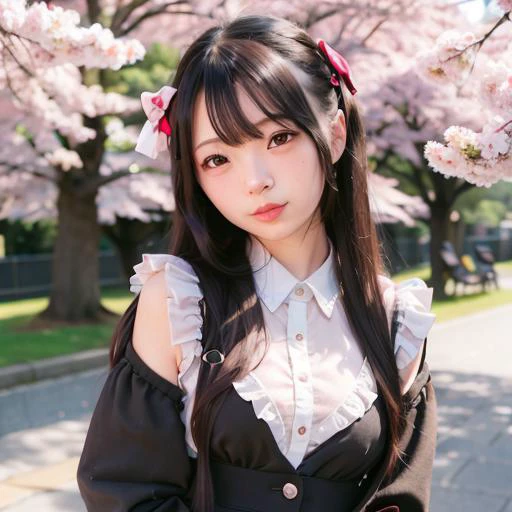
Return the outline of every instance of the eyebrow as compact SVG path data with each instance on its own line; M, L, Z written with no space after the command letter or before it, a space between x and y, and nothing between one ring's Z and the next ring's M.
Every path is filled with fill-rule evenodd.
M221 139L217 137L213 138L207 139L198 144L194 150L194 152L195 152L201 147L207 144L215 142L219 142ZM259 126L272 122L274 122L274 120L268 117L265 117L258 121L258 122L254 123L255 126Z

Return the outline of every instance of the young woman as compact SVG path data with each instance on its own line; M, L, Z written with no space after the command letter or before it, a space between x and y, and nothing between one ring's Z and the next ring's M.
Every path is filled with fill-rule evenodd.
M433 290L417 277L395 285L385 274L376 231L369 209L364 128L353 96L356 92L346 60L321 40L315 42L303 29L281 18L245 15L203 33L182 56L173 85L142 96L147 118L137 149L153 156L169 145L175 202L169 254L144 254L129 283L136 296L119 323L112 340L110 370L93 415L77 473L80 491L89 511L225 511L277 512L428 511L436 434L436 401L425 357L426 337L436 317L430 308Z

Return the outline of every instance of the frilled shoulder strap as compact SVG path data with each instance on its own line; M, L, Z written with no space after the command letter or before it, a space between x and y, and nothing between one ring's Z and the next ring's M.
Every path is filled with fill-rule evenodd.
M422 279L415 277L401 282L396 285L395 290L398 312L397 318L398 326L395 338L395 352L398 368L401 369L408 365L417 355L436 319L436 315L431 311L433 288L429 287Z
M395 300L393 310L391 325L391 339L394 345L396 345L396 337L399 326L398 318L399 314L398 304L398 300ZM428 337L425 337L423 348L421 361L418 373L421 373L424 367L424 364L426 353Z
M202 328L203 318L201 314L201 303L203 296L198 277L190 263L184 259L174 255L164 254L143 254L142 262L133 267L135 274L130 277L130 291L136 294L140 293L143 286L152 275L164 271L167 294L167 309L171 334L171 344L180 345L182 358L178 371L178 382L180 389L188 393L194 385L193 373L198 369L198 362L202 352Z
M192 266L184 259L174 255L162 254L143 254L142 262L133 267L135 274L130 277L130 291L138 295L147 280L153 275L161 271L165 271L165 279L167 290L167 298L168 312L172 334L172 343L175 345L202 339L201 325L202 321L201 311L199 302L203 297L199 284L199 280Z
M402 369L410 363L417 355L435 320L436 316L431 310L433 291L422 279L415 277L396 283L386 276L379 274L379 282L383 294L383 298L391 328L391 335L394 345L394 351L398 369Z

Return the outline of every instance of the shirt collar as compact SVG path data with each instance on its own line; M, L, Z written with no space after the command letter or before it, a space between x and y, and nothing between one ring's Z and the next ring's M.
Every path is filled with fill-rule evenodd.
M328 237L329 249L329 255L319 268L303 281L299 280L284 267L276 258L272 258L265 246L256 238L249 235L247 242L247 250L254 277L257 295L271 312L275 311L289 296L297 284L303 284L309 287L316 299L319 306L325 315L330 318L332 314L336 300L339 294L334 263L334 250L332 242Z

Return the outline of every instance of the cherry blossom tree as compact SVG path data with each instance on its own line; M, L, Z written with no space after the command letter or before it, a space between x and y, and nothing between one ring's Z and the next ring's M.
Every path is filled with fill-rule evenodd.
M461 175L450 175L433 172L424 149L428 141L441 136L446 126L457 124L475 132L481 126L482 112L482 101L475 97L474 91L455 87L441 88L436 84L424 80L418 61L418 55L428 55L439 33L462 31L467 23L457 12L455 6L446 5L437 11L430 6L418 6L416 24L403 23L399 28L395 19L388 23L388 29L396 31L396 35L387 41L380 39L385 32L377 32L370 48L382 48L382 58L378 64L372 56L360 67L357 53L353 60L359 75L372 78L370 85L364 89L362 103L365 109L365 117L370 154L378 172L397 177L405 188L415 194L419 194L430 209L430 224L431 238L430 245L431 273L429 281L437 298L444 297L445 278L440 253L441 242L450 238L450 216L455 200L463 193L476 185L474 180L462 179ZM495 45L487 48L487 57L501 63L502 56L501 48L511 42L508 35L496 36Z
M96 200L100 188L130 173L126 171L104 175L100 171L104 158L106 135L105 122L106 116L134 111L140 108L137 101L118 94L105 92L102 82L102 69L118 69L144 57L145 49L136 39L120 39L111 31L98 23L100 11L95 9L95 2L89 2L89 27L80 26L80 15L75 11L37 1L29 5L21 0L0 0L1 82L10 92L17 107L27 115L28 125L20 134L36 155L28 164L19 161L19 154L4 161L4 179L16 179L21 184L28 174L40 180L40 186L57 193L54 202L58 212L58 231L53 260L53 284L48 308L41 316L60 320L99 319L110 313L101 307L98 281L98 255L99 229Z
M26 114L24 127L18 130L18 141L22 138L35 154L26 161L22 161L20 147L7 143L7 150L16 153L0 160L5 170L2 185L14 191L3 206L4 212L27 211L25 198L33 196L31 216L55 213L58 220L58 234L54 252L53 285L49 306L43 317L68 320L93 319L101 320L106 311L102 309L99 298L97 249L101 221L106 225L119 213L137 218L133 213L135 202L139 205L139 219L143 219L153 204L164 210L169 207L167 189L153 176L144 177L133 172L133 164L121 170L109 164L106 149L108 140L107 121L113 116L122 116L139 109L138 101L106 90L108 69L118 69L143 57L144 49L136 39L123 39L132 33L144 41L155 37L160 27L162 40L183 47L208 26L234 15L251 4L233 1L92 0L73 2L82 15L82 27L78 12L42 2L26 3L22 0L0 0L0 43L3 51L0 79L10 92L17 108ZM288 14L310 28L339 14L349 15L354 9L343 2L334 3L328 8L302 2L284 3L272 2L270 11L262 4L259 11L282 15ZM405 2L385 2L373 0L357 12L359 19L375 20L375 29L380 24L376 18L399 13L397 6ZM379 202L377 209L383 217L393 218L390 198ZM142 190L160 191L158 199L141 194ZM375 189L392 187L388 182L376 184ZM411 222L404 209L402 219ZM36 202L43 192L45 200ZM30 180L38 180L34 189ZM409 203L402 197L402 205Z
M475 186L464 180L432 172L423 153L425 141L442 133L443 128L448 123L456 120L469 126L476 126L480 107L469 99L446 93L437 88L424 83L411 68L380 84L378 97L369 98L367 102L367 131L370 141L369 145L373 163L380 173L396 177L401 183L400 187L420 196L429 209L431 275L429 281L434 288L437 299L444 296L443 264L440 258L440 250L442 242L450 237L450 215L456 198Z
M445 32L438 37L433 48L420 54L418 68L420 75L428 82L445 86L444 88L470 86L475 100L482 110L482 123L476 130L463 125L452 125L443 132L444 143L429 140L424 149L426 158L433 170L447 176L460 177L478 186L488 187L502 179L512 179L512 37L510 37L510 27L512 4L511 0L496 0L504 13L485 34L480 37L469 31L461 32L454 30ZM480 52L484 44L488 54ZM494 41L488 41L493 36ZM477 55L480 60L477 64Z
M146 169L150 164L128 153L124 161L108 151L109 140L118 136L111 117L122 118L141 109L138 100L107 90L109 73L144 57L142 44L159 40L182 49L209 26L241 13L262 12L288 17L306 27L313 37L321 37L341 51L350 62L367 126L370 154L378 172L393 170L397 181L370 174L371 208L385 221L399 218L410 225L412 216L431 216L432 234L433 281L440 279L435 240L443 238L449 210L454 199L472 185L458 177L447 177L431 171L423 151L428 140L439 138L445 127L456 122L476 132L480 105L455 87L448 94L422 80L412 72L417 68L418 53L431 49L438 35L445 30L463 29L464 23L456 8L443 2L369 0L353 2L335 1L323 3L292 0L281 2L264 0L258 4L238 1L99 0L77 1L73 4L82 14L82 26L77 12L36 2L28 6L22 1L0 0L0 44L3 50L0 78L10 92L17 108L25 113L24 126L16 136L35 153L23 161L19 145L5 144L11 154L0 159L6 172L0 178L0 185L14 191L3 205L3 213L14 216L19 212L57 217L59 228L54 257L54 284L46 317L65 319L102 318L103 312L99 299L97 248L101 225L120 246L123 232L118 219L136 219L142 222L159 221L155 212L173 211L168 177ZM404 181L415 184L420 199L406 198L395 187Z

